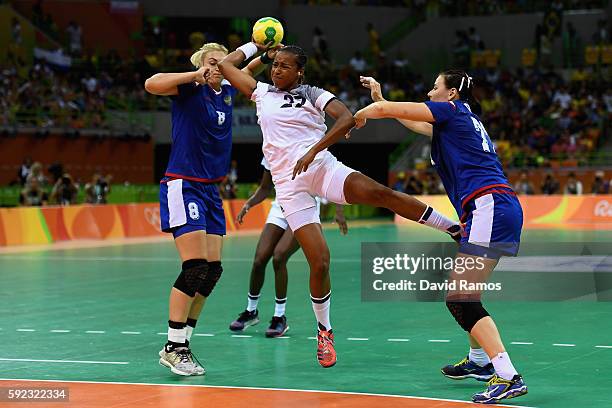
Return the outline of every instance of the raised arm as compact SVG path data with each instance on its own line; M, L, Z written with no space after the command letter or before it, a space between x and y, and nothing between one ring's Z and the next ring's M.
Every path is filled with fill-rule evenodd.
M242 224L244 217L249 210L260 203L269 196L273 189L273 184L271 174L269 170L264 170L264 172L260 184L254 194L246 201L238 215L236 219L239 224Z
M218 65L221 72L225 79L229 81L236 89L250 99L253 92L258 82L250 75L236 67L247 59L247 53L251 53L251 57L257 50L257 46L253 43L249 43L240 47L226 56ZM256 48L251 52L246 48L251 46ZM247 51L243 51L244 48Z
M308 166L314 159L317 153L338 142L341 138L346 136L355 125L355 121L347 106L336 98L330 101L325 108L325 113L331 116L335 121L334 125L320 141L311 147L307 153L299 160L294 169L293 174L293 179L302 172L307 170Z

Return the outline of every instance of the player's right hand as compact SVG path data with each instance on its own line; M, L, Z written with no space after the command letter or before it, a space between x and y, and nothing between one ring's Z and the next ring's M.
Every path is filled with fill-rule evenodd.
M201 85L205 85L207 82L210 75L210 68L208 67L201 67L195 72L194 81Z
M381 87L380 83L376 81L373 77L368 77L360 76L360 81L363 86L371 90L371 98L376 102L385 100L382 95Z
M247 212L248 212L250 208L246 203L241 209L238 215L237 214L236 221L240 224L244 223L243 222L243 219Z

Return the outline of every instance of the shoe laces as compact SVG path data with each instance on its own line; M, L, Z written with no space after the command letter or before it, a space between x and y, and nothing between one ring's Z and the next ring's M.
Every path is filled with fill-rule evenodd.
M187 363L192 362L192 358L191 360L192 355L191 350L188 348L177 348L179 349L175 349L175 351L180 360L181 363Z
M453 365L456 367L463 365L468 363L469 361L467 357L466 357L459 362Z
M283 322L283 317L281 316L273 316L270 322L271 325L274 325L279 324Z
M254 315L255 311L251 312L247 310L245 310L239 315L238 320L241 321L245 321L250 320L250 318Z

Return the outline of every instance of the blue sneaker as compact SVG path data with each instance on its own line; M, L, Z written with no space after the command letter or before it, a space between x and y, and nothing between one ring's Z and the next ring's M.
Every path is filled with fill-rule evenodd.
M492 364L490 363L484 366L481 366L471 361L470 361L468 357L453 365L447 365L441 369L442 374L448 378L456 380L462 380L468 378L473 378L479 381L489 381L494 376L495 372Z
M517 374L510 380L506 380L496 375L488 382L486 390L480 393L474 394L472 397L472 401L476 403L489 404L493 404L505 399L509 399L521 396L528 393L528 389L521 376Z

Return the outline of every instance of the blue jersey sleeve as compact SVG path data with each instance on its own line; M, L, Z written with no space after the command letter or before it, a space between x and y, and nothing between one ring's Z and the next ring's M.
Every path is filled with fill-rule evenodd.
M450 102L438 102L426 101L425 103L431 111L436 123L444 123L453 117L457 112L457 108L455 104Z
M192 95L196 93L198 89L198 87L195 82L192 82L188 83L177 85L178 94L174 97L181 99Z

